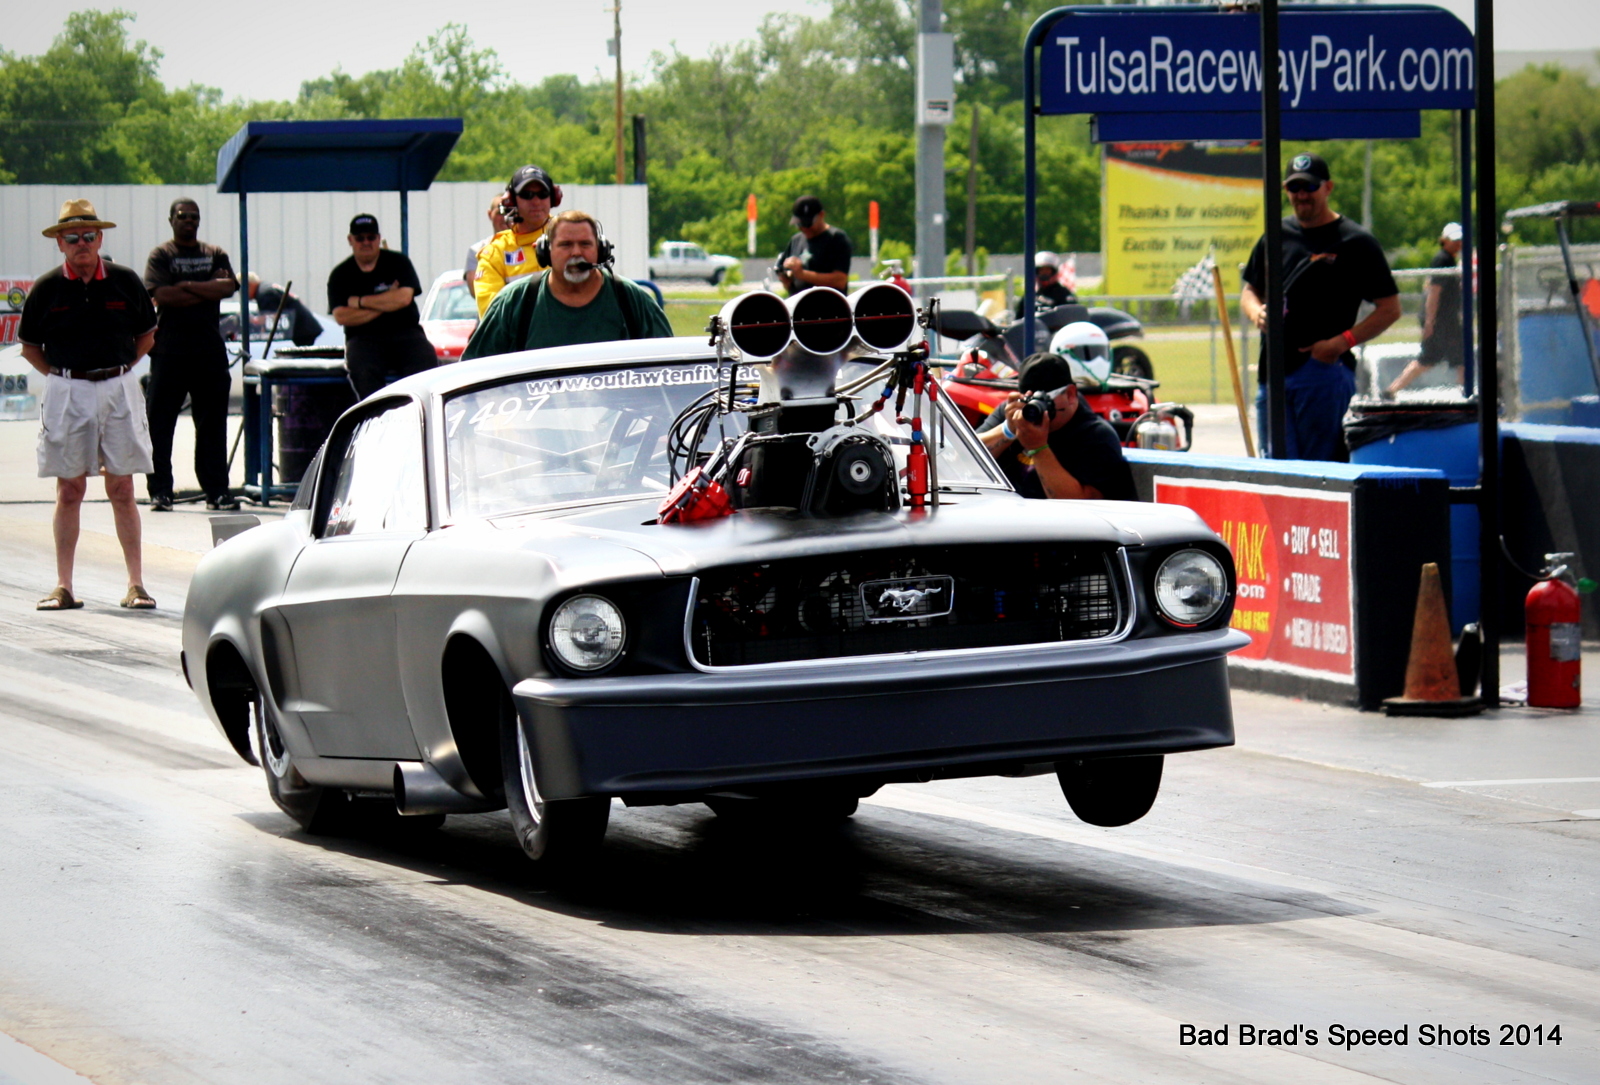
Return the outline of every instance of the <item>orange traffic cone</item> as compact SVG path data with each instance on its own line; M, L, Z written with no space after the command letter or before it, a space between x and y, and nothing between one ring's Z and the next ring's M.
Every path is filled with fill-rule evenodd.
M1403 696L1383 700L1385 714L1457 717L1476 714L1484 707L1478 698L1462 697L1450 634L1449 622L1437 564L1425 563L1422 568Z

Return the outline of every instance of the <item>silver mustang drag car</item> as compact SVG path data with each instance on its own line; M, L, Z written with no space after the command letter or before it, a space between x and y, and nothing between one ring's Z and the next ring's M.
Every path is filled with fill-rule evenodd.
M334 831L361 809L426 825L448 814L505 809L531 859L575 858L600 843L613 798L635 806L705 801L720 815L782 812L786 817L837 821L883 784L968 776L1055 773L1074 812L1098 826L1133 822L1155 801L1164 755L1232 744L1226 654L1248 642L1229 627L1235 578L1229 551L1198 517L1181 508L1122 502L1023 501L960 417L938 394L921 329L931 320L897 288L881 284L848 297L820 287L787 300L756 292L728 304L705 339L645 340L528 352L451 365L395 383L341 417L284 518L225 541L198 564L184 616L184 670L197 696L241 758L263 766L273 801L309 831Z

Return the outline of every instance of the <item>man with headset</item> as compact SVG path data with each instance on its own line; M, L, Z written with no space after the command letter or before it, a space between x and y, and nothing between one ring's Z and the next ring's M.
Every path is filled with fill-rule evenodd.
M562 190L541 167L526 164L514 174L502 199L505 225L478 250L478 261L472 287L480 319L499 292L511 283L548 267L548 262L538 256L538 243L547 230L552 211L561 204Z
M551 218L538 244L538 259L549 269L535 276L526 276L504 288L490 305L462 355L463 360L538 348L629 339L669 337L673 334L663 310L646 290L604 268L612 262L612 247L595 218L583 211L565 211Z

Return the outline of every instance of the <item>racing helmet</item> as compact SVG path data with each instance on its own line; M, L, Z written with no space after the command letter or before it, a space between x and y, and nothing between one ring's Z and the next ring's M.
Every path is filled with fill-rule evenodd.
M962 353L956 367L956 376L964 378L974 378L993 373L990 356L987 351L980 348L969 348Z
M1061 267L1061 260L1055 253L1048 251L1042 250L1036 253L1035 260L1035 269L1044 267L1057 268Z
M1075 381L1081 389L1096 391L1105 388L1112 370L1109 341L1104 331L1091 322L1079 321L1067 324L1056 332L1050 343L1050 351L1067 359Z

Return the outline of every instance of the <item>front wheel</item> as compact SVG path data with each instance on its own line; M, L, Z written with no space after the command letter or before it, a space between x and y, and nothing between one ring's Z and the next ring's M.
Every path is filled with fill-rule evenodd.
M1113 371L1121 375L1146 379L1154 379L1153 365L1147 354L1141 348L1125 345L1116 347L1112 350Z
M711 286L715 286L719 285L724 276L726 269L718 268L710 275L708 281Z
M529 859L559 865L578 861L592 854L600 845L609 821L610 799L605 797L589 797L556 801L543 798L538 784L535 753L506 693L503 698L501 732L501 759L507 808L518 843Z
M1101 827L1115 827L1129 824L1143 817L1152 807L1160 788L1164 759L1161 754L1125 757L1083 758L1061 763L1057 773L1061 788L1073 812L1084 822Z

